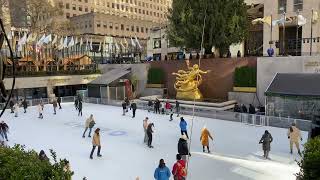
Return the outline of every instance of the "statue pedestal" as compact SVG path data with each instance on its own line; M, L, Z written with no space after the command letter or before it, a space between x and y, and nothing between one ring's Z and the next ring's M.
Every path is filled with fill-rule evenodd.
M198 100L198 101L203 99L203 96L199 90L200 89L196 89L196 90L184 92L180 91L177 91L176 97L177 99L188 100Z

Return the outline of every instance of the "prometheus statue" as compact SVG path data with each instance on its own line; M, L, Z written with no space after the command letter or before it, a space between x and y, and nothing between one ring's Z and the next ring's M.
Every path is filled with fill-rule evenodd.
M202 75L202 74L206 74L210 72L210 70L206 71L201 71L197 63L190 67L189 61L187 61L187 65L188 71L180 70L176 73L171 74L177 76L176 79L174 86L177 92L176 97L177 99L192 100L202 100L203 96L198 87L200 86L203 80Z

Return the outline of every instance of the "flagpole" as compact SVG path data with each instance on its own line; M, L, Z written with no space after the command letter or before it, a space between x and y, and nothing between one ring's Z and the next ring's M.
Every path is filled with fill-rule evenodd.
M311 37L310 41L311 39L310 46L310 56L312 56L312 52L313 38L313 23L312 25L313 21L312 23L314 11L312 8L311 24Z
M296 21L297 21L296 34L296 47L295 52L296 50L295 55L298 56L298 38L299 24L298 16L299 14L299 10L298 8L297 13L296 18L297 16Z
M270 50L272 48L273 40L273 24L272 26L273 17L271 13L271 18L270 31L270 44L269 42L270 46Z
M283 16L284 20L283 25L283 56L287 55L286 54L285 45L285 27L286 17L286 13L283 9Z

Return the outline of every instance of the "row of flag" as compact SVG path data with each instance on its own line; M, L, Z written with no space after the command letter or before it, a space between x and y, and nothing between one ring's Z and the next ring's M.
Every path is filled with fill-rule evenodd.
M291 17L282 16L280 19L272 20L272 17L270 16L264 16L266 17L254 19L252 22L252 24L262 23L266 24L270 26L283 25L286 23L291 23L293 20L293 18ZM298 26L302 26L306 24L307 23L307 19L303 16L301 15L297 15L294 17L298 20L297 21ZM314 11L312 15L312 23L316 23L319 18L318 13L319 12Z
M32 33L28 35L27 33L24 33L22 37L18 39L18 51L22 51L23 46L27 44L27 43L31 43L36 42L36 44L37 48L41 48L42 46L49 45L56 45L59 51L65 48L71 48L80 45L81 48L84 44L85 45L86 52L88 50L93 50L92 46L93 42L92 38L88 39L87 37L85 40L86 42L84 43L84 40L81 36L80 38L76 37L67 37L69 36L64 37L60 37L60 41L58 38L58 35L53 35L51 34L47 35L43 34L37 41L37 34ZM99 50L97 51L101 51L103 46L107 52L109 50L108 49L106 49L108 43L108 45L109 49L113 48L111 44L113 44L117 51L120 51L120 46L122 50L124 50L129 48L129 44L126 38L121 39L120 41L115 38L106 36L103 40L99 42ZM130 37L130 43L131 47L141 49L142 47L137 37L135 36L134 38ZM8 39L14 39L14 33L10 31L8 35Z

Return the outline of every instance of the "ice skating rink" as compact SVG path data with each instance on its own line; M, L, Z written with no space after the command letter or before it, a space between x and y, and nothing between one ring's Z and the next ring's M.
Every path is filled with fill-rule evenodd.
M132 119L130 110L126 116L122 116L122 108L110 106L90 104L83 104L83 116L79 118L73 104L62 104L62 109L57 111L57 115L53 115L52 105L45 105L44 114L44 119L38 119L38 113L36 107L29 107L27 114L23 114L23 109L21 109L17 118L7 110L2 118L10 125L9 145L20 144L25 144L27 148L32 148L39 151L43 149L49 157L49 149L54 149L57 153L59 158L67 158L71 164L71 168L75 173L72 179L81 180L85 176L89 180L135 180L136 176L143 180L152 180L154 171L158 164L160 158L165 159L166 164L171 170L174 163L177 150L177 143L180 136L179 119L174 115L174 121L169 122L169 116L152 114L138 109L136 118ZM286 134L288 130L279 128L247 126L243 124L206 118L196 117L194 121L189 172L188 180L294 180L299 169L294 160L299 158L295 149L293 155L289 155L289 142ZM102 158L98 158L95 153L93 161L88 158L92 147L90 138L81 138L84 130L84 122L92 113L97 123L94 128L101 128ZM155 130L152 150L142 143L144 134L142 124L146 115L155 125ZM212 153L210 154L202 153L202 147L199 140L201 129L205 124L214 136L214 142L210 144ZM269 130L274 139L271 145L270 161L261 158L263 153L259 141L265 130ZM191 116L182 116L187 120L190 137ZM307 133L303 132L303 143L307 138Z

